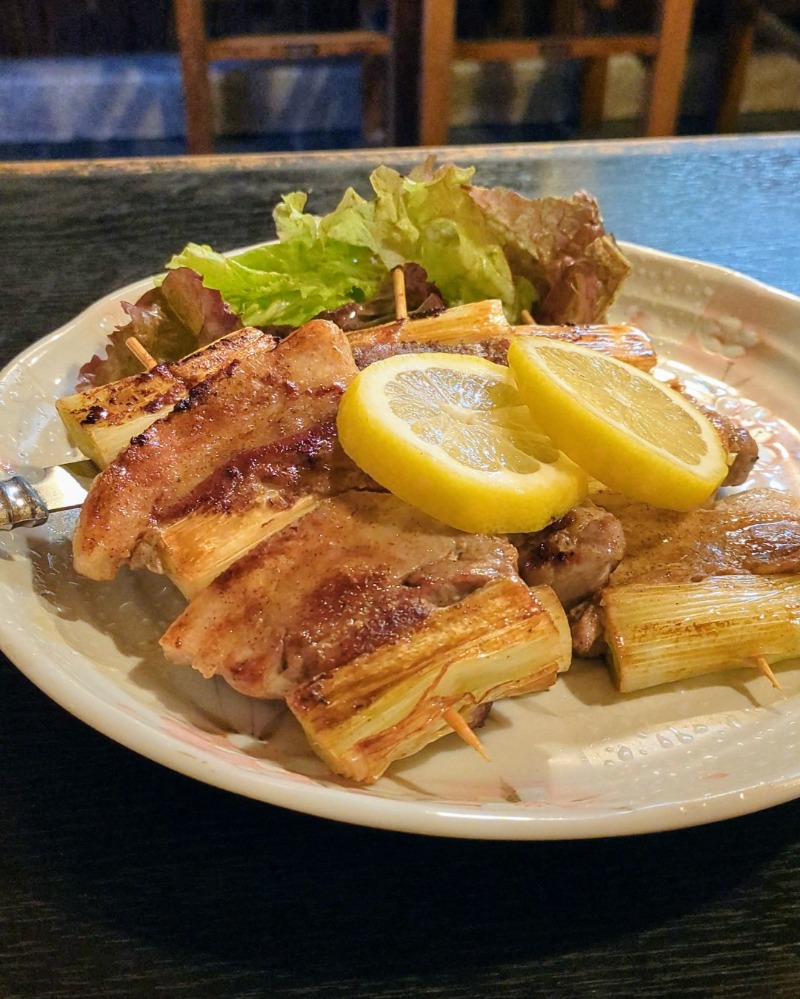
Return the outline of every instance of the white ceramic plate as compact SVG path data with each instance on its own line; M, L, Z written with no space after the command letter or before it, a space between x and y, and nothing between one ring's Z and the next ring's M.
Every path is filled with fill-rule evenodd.
M331 777L306 745L294 721L272 705L249 700L191 670L166 665L156 640L181 607L181 598L159 577L125 571L110 585L81 580L71 570L69 538L74 515L61 514L41 529L4 534L0 543L0 645L13 662L56 702L111 738L179 772L263 801L334 819L397 830L472 838L551 839L642 833L722 819L783 802L800 795L800 664L776 667L783 689L776 692L764 678L744 669L635 695L616 694L602 665L577 663L551 690L496 705L481 737L493 759L489 765L452 736L398 766L367 790ZM653 335L668 368L685 376L717 407L740 418L759 439L762 457L755 482L800 492L800 352L794 342L800 323L800 300L726 270L628 245L633 270L614 317L635 320ZM52 408L55 399L72 391L78 365L99 348L105 334L122 318L120 299L135 300L150 284L143 281L103 298L61 329L29 348L0 374L1 460L24 471L74 458Z

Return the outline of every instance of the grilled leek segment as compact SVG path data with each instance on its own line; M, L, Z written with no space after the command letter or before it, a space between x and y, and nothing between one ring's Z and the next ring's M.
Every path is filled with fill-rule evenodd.
M134 568L144 568L167 575L188 600L192 599L228 567L269 536L279 531L315 508L320 500L320 496L304 495L288 506L278 491L265 489L256 502L244 509L231 512L195 511L160 525L146 534L135 550L131 563Z
M292 691L286 702L302 726L313 749L333 771L353 780L369 784L381 776L392 762L415 753L453 730L443 715L453 708L469 722L480 704L552 686L558 673L568 668L572 653L567 618L552 589L546 586L529 589L520 580L502 579L487 585L453 605L436 612L412 638L389 644L318 676Z
M178 402L187 397L192 388L214 372L258 349L271 349L277 342L254 327L237 331L172 364L161 364L152 370L80 392L57 401L56 407L72 444L103 470L129 443L131 439L145 431L151 424L171 411Z
M102 470L136 437L188 395L191 389L211 374L258 349L272 349L277 341L255 328L246 328L230 334L177 362L159 365L151 370L57 400L56 406L71 442ZM347 333L351 347L409 343L471 344L491 340L507 340L518 332L579 342L647 370L655 366L656 357L649 339L641 330L628 325L571 327L509 326L499 301L489 300L448 309L437 315L416 319L408 319Z
M636 326L625 324L611 325L600 324L580 326L551 326L529 325L512 327L513 335L528 335L579 344L615 358L648 372L657 364L657 356L648 335Z
M509 325L499 300L486 300L451 308L430 317L403 319L373 327L347 332L348 340L352 348L364 348L383 344L434 343L445 345L471 344L494 340L507 340L518 334L542 336L547 338L577 342L649 371L656 364L657 358L649 337L637 327L625 324L572 326Z
M769 664L800 655L800 575L733 575L710 577L700 582L653 584L627 584L609 588L604 594L605 635L609 651L609 664L617 687L624 693L726 669L751 665L762 656Z
M452 307L433 315L419 318L409 318L347 332L347 336L352 347L363 347L386 343L423 342L458 343L472 343L499 337L508 337L513 329L506 319L501 302L497 300L485 300Z

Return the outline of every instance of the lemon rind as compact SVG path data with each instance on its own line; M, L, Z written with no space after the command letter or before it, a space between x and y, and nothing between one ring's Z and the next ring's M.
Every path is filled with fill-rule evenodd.
M588 493L588 480L584 472L563 454L554 463L543 463L535 473L520 473L505 469L493 472L470 468L415 435L406 422L391 412L386 402L385 387L399 372L438 366L491 376L515 385L509 370L484 359L460 355L430 353L422 355L400 355L371 365L347 388L340 406L338 424L340 442L346 453L373 479L405 501L453 527L473 533L510 533L538 531L576 505Z

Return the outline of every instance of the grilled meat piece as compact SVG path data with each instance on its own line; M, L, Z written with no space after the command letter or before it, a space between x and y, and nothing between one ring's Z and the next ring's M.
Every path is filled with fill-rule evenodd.
M601 656L605 650L603 610L596 597L575 605L568 613L573 655L578 657L593 658Z
M172 507L161 512L156 525L147 529L131 554L131 566L168 574L189 600L238 558L269 536L310 511L321 499L353 489L382 489L358 468L344 452L337 439L335 421L331 420L265 446L241 453L221 467Z
M685 582L702 579L708 576L745 573L774 574L800 571L800 501L789 494L767 489L755 489L726 497L710 507L679 513L628 501L615 494L600 494L595 501L615 514L622 524L626 540L626 555L611 577L610 586L633 582Z
M489 581L503 577L516 578L516 550L502 539L467 534L451 529L386 493L354 492L323 500L313 511L266 540L234 564L198 595L160 640L167 659L194 666L207 677L220 673L238 691L261 698L283 698L298 684L383 645L414 634L437 608L456 602Z
M395 354L430 352L459 353L482 357L503 365L507 364L507 352L511 339L517 335L531 335L559 341L581 344L602 353L615 357L648 372L655 366L657 359L650 339L642 330L630 325L548 326L531 325L511 326L501 317L482 317L472 329L467 318L461 326L456 320L434 333L425 330L424 323L413 320L400 320L385 326L362 330L348 336L359 368ZM441 319L450 314L443 313Z
M429 353L434 352L469 355L484 358L499 364L507 365L507 353L510 340L503 337L498 337L469 343L430 341L385 342L353 347L353 355L358 368L362 369L375 362L392 356L411 353Z
M727 475L722 486L738 486L745 482L758 459L758 445L745 427L740 426L728 417L721 414L704 406L698 406L716 429L728 454L734 456Z
M788 494L768 489L755 489L724 498L712 506L685 513L674 512L631 501L615 493L599 493L594 500L618 518L624 532L626 547L623 559L611 575L608 586L630 583L678 583L696 581L712 576L750 573L760 575L800 572L800 501ZM598 655L603 649L603 630L602 593L596 598L578 605L569 613L575 655Z
M758 448L757 444L746 428L740 426L731 419L699 401L686 391L684 384L680 379L675 378L670 381L671 388L679 392L703 413L716 430L727 454L733 458L727 475L721 485L731 487L743 484L747 479L758 458Z
M172 413L140 435L96 479L81 512L73 542L75 569L93 579L111 579L147 530L156 523L161 512L170 509L223 464L231 461L236 455L262 447L335 417L342 392L357 371L345 336L333 324L320 320L306 324L272 350L257 351L231 363L192 389L187 399L177 405Z
M551 585L564 608L568 610L606 585L612 572L622 559L625 549L625 540L620 522L612 514L587 502L576 507L560 519L541 531L531 534L513 535L509 538L518 550L520 575L529 586Z
M160 517L161 523L199 513L217 513L232 514L245 509L261 499L266 488L278 494L283 503L289 504L301 495L310 493L325 496L360 488L381 489L343 452L337 436L335 419L312 425L299 432L257 448L241 452L228 462L214 470L210 476L172 506L163 510Z

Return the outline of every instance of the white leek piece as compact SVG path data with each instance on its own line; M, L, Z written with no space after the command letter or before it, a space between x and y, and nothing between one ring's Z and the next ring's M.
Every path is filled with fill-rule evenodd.
M772 663L800 655L800 575L732 575L707 578L701 582L654 584L627 584L609 588L603 598L609 662L616 684L624 693L726 669L753 665L760 656Z
M420 631L322 674L292 691L286 702L300 722L314 751L337 773L360 782L373 782L393 761L410 755L453 731L444 714L453 708L469 722L480 704L549 687L571 661L571 643L566 616L552 590L546 586L529 589L519 580L504 579L488 584L452 606L434 612Z
M129 444L131 439L142 433L158 419L170 412L178 402L187 397L192 387L225 365L249 355L253 350L274 348L276 341L256 328L246 328L230 334L177 362L159 365L151 371L146 371L57 400L56 407L71 442L102 470Z

